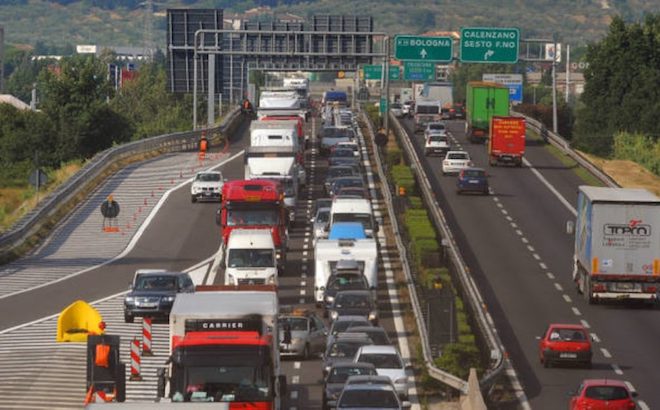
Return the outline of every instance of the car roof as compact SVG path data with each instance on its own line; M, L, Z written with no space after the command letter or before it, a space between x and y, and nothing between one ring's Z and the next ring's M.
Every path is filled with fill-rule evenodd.
M478 171L485 172L485 169L481 168L473 167L468 167L470 168L465 168L464 171Z
M317 214L326 212L329 213L330 213L331 209L330 207L321 207L317 209Z
M337 318L333 323L341 322L346 321L356 321L368 322L368 321L365 317L358 315L342 315Z
M581 330L585 330L584 326L580 324L568 324L556 323L552 323L547 327L558 328L570 329Z
M607 385L624 387L628 390L629 390L627 385L623 381L614 379L586 379L581 382L586 386L605 385Z
M376 332L387 333L385 329L380 326L352 326L347 329L346 333L352 333L350 332L357 333L372 333Z
M171 271L159 270L153 269L155 270L145 270L141 269L137 271L136 271L135 275L148 276L174 276L187 275L187 273L185 272L179 272Z
M361 353L364 354L398 354L398 352L394 346L390 345L368 345L361 348Z
M465 154L469 156L469 153L466 151L449 151L448 150L447 155L452 154L456 154L460 153L461 154Z
M365 295L371 297L371 291L369 290L345 290L337 293L337 298L341 295Z
M352 375L346 380L346 384L355 384L359 383L364 384L372 383L377 384L384 384L391 385L392 381L389 376L381 375Z
M344 386L344 391L351 390L377 390L390 391L394 391L394 387L390 382L389 384L377 382L378 383L353 383L349 384L347 379L347 383Z

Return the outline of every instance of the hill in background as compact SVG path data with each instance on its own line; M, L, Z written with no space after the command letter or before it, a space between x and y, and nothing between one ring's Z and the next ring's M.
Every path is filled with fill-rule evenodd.
M242 13L258 6L261 13L257 18L266 19L289 13L306 18L315 14L346 14L373 15L375 22L375 30L391 34L457 30L464 26L520 27L523 38L540 37L549 38L556 31L561 40L577 46L603 37L612 15L621 15L627 20L640 19L645 12L660 12L658 0L499 0L426 1L372 0L351 1L331 0L304 1L288 0L211 0L159 1L154 2L154 39L158 47L165 48L166 8L224 8L226 12ZM140 46L144 44L145 32L144 0L0 0L0 24L5 26L6 43L37 45L46 50L58 50L78 44L92 44L126 46Z

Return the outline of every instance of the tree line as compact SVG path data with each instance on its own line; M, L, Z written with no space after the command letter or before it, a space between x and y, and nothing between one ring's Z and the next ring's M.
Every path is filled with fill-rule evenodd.
M8 80L8 88L15 88L23 99L29 94L35 82L38 96L38 111L19 110L7 104L0 104L0 186L26 186L30 170L35 168L34 159L37 154L41 168L52 169L72 160L84 160L109 147L129 141L190 128L192 101L189 96L171 94L167 92L167 78L163 58L142 65L135 79L125 83L120 90L115 91L109 80L108 63L114 60L111 54L99 58L92 56L71 56L58 61L33 61L25 59L13 69Z

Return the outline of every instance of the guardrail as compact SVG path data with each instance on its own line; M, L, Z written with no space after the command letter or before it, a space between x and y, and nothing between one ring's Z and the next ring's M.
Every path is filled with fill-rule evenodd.
M443 244L447 249L450 261L454 269L473 314L481 336L490 352L491 365L479 382L482 392L490 387L505 368L504 346L498 336L492 317L485 309L485 304L476 284L471 276L438 203L433 190L415 150L406 132L396 118L390 113L390 123L402 143L404 151L410 162L410 166L417 179L425 202L434 224L442 236ZM413 279L408 264L404 262L404 269L406 273L418 327L421 335L425 363L431 377L459 390L465 394L472 395L476 392L469 392L467 382L436 367L432 358L426 326L422 319L421 310L415 292ZM398 243L401 256L405 258L405 247ZM376 155L380 173L381 167L380 159ZM381 175L382 180L386 180L385 176ZM397 236L397 242L401 241Z
M111 166L115 163L133 156L143 154L155 152L176 152L196 150L202 130L196 130L156 136L110 148L95 155L89 162L67 181L50 194L33 210L16 223L12 228L0 236L0 257L3 258L37 232L46 220L58 213L62 206L69 202L79 193L86 189L89 182L100 176ZM216 135L230 132L240 116L240 108L237 107L228 113L218 127L206 130L210 139Z
M539 121L533 118L529 117L517 112L512 112L513 115L525 118L528 129L532 130L543 136L544 132L547 136L547 141L577 162L578 164L586 169L597 178L606 185L610 187L621 187L612 178L578 152L572 149L569 142L559 135L549 130L545 129L544 125Z

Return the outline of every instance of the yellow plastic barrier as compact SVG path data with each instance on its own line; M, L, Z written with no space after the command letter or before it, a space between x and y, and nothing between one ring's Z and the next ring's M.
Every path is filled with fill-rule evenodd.
M97 310L82 300L78 300L63 310L58 317L58 322L56 340L58 342L86 342L88 334L99 335L104 333L105 325L101 316Z

